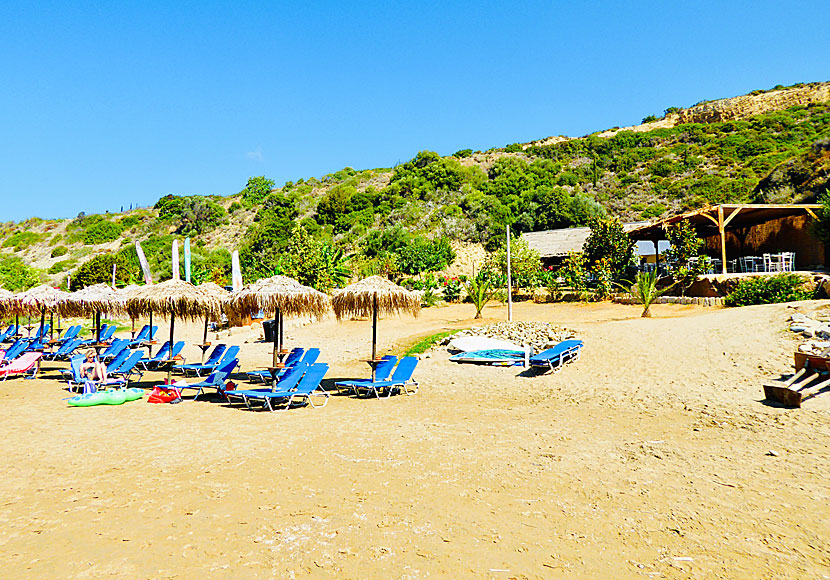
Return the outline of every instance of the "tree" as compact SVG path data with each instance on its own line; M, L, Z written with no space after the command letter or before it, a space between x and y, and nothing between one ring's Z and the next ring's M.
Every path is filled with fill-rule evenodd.
M467 294L476 309L474 318L478 319L482 318L481 313L486 304L493 299L494 292L490 279L480 273L479 275L471 278L462 277L461 282L464 287Z
M263 176L249 177L245 187L241 192L243 205L249 208L261 202L274 188L276 182Z
M532 289L538 287L540 275L542 271L540 253L529 247L527 243L523 238L518 237L511 240L511 279L513 286L517 288ZM507 255L506 248L501 247L489 256L485 270L506 277L507 271Z
M591 232L582 247L589 270L595 267L601 262L608 268L615 279L621 278L633 263L635 242L629 238L628 234L624 230L622 223L616 218L602 220L598 219L592 220L590 224Z
M16 256L0 258L0 287L13 292L17 292L26 290L38 284L38 271L28 265L20 258Z
M139 278L139 273L132 264L119 254L106 253L94 257L81 265L71 278L70 290L75 291L99 283L112 284L112 275L113 265L116 265L116 286L122 287L132 283Z
M670 248L666 251L665 255L669 269L669 273L673 279L675 284L679 285L684 292L698 277L709 269L710 263L708 256L699 254L704 242L698 236L692 225L687 221L683 221L673 226L669 225L664 228L666 237L670 244Z

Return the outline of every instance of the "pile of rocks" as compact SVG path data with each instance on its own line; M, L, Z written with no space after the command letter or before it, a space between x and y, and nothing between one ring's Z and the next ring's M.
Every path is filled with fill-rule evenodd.
M564 340L575 337L575 331L545 322L529 321L531 322L502 322L461 331L442 340L441 345L446 346L455 338L463 336L481 336L508 341L518 345L530 345L535 353L551 347Z
M818 355L823 353L826 349L830 348L830 317L827 313L819 312L812 318L800 313L793 313L790 318L790 331L799 333L806 338L813 339L799 345L798 350L805 353Z

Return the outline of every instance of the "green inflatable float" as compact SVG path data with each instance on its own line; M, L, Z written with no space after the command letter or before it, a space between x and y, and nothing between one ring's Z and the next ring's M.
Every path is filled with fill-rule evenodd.
M67 401L70 406L83 407L102 405L120 405L126 402L140 399L144 393L143 389L137 388L112 388L102 391L74 396Z

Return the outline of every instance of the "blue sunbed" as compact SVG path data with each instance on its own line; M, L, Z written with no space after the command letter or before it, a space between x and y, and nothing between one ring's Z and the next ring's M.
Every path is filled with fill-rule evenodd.
M205 371L210 372L218 366L223 359L223 355L227 347L226 345L221 343L216 345L204 363L198 364L185 364L172 366L172 372L180 372L185 375L190 371L194 372L195 376L200 376L200 373Z
M375 380L388 380L398 360L398 357L394 355L385 355L377 365L375 368ZM353 391L356 384L362 384L367 382L371 382L371 379L359 379L357 380L348 380L334 383L338 390L345 388L350 391Z
M402 388L406 394L415 394L418 390L418 382L413 379L413 374L418 362L417 358L410 356L401 359L389 380L377 381L355 381L353 388L358 395L362 391L374 393L377 398L380 399L380 391L384 390L387 392L386 397L390 397L397 388ZM415 387L410 393L409 387Z
M561 371L565 363L578 360L583 346L583 341L576 339L570 339L558 343L555 347L543 351L529 358L531 367L542 368L557 373Z
M329 393L323 390L318 390L320 383L330 367L325 363L316 363L309 366L294 389L280 389L273 391L266 391L256 394L245 394L246 402L252 399L262 399L266 408L270 411L274 411L274 403L284 405L283 410L289 410L296 399L302 399L314 408L323 407L328 403ZM315 405L312 396L319 396L324 397L323 405Z

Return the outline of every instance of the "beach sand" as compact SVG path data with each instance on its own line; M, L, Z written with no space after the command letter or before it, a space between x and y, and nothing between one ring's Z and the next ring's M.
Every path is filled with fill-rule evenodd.
M379 401L334 395L325 409L298 409L285 413L252 412L209 401L156 406L140 401L117 407L69 408L62 399L70 396L47 361L41 379L0 382L3 468L0 477L0 578L321 578L325 579L518 578L830 578L830 393L814 398L796 411L763 404L762 382L791 368L796 337L785 331L792 306L776 305L731 309L657 305L652 319L641 319L636 305L516 304L516 320L543 320L576 329L586 345L581 359L558 374L526 378L519 369L453 365L440 350L418 364L419 394ZM331 368L327 378L366 376L371 332L369 321L328 321L288 327L285 345L319 346ZM504 306L487 307L485 321L472 321L470 304L424 310L419 318L387 318L379 323L380 348L393 351L433 332L505 319ZM222 341L243 346L242 366L245 370L268 364L270 344L253 342L260 330L238 329ZM177 337L200 340L201 324L177 325ZM806 312L826 303L799 303ZM189 346L188 358L197 359L198 350Z

